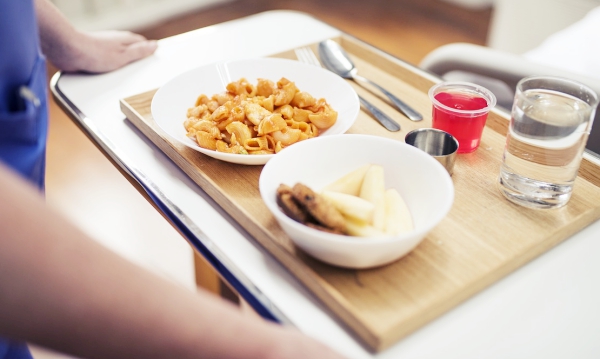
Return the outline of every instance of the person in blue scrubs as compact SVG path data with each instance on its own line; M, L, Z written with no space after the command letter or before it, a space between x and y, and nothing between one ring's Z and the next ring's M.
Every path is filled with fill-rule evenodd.
M0 0L0 359L31 359L26 341L74 355L89 358L180 358L343 359L337 353L296 330L244 314L236 307L207 292L195 293L154 275L122 258L97 243L45 205L43 198L46 138L48 126L45 55L57 68L68 71L106 72L152 54L157 44L131 32L84 33L76 30L48 0Z
M47 117L46 101L40 101L45 97L46 75L45 59L40 55L35 15L33 11L33 4L29 1L3 1L0 5L0 72L0 133L0 157L6 164L15 169L24 177L43 189L45 142L47 128Z
M43 190L44 182L46 134L47 130L47 114L46 101L39 100L45 98L46 69L44 59L39 52L39 47L36 23L32 1L3 1L0 5L0 88L0 159L38 187ZM0 337L0 358L11 358L18 359L32 358L25 343L9 341Z
M40 52L40 48L34 1L0 1L0 160L33 184L42 192L44 188L45 157L48 117L46 84L47 80L45 56ZM31 358L26 345L19 342L11 342L0 337L0 358ZM147 42L137 35L120 32L119 36L129 36L136 40L138 48L145 46L146 53L141 53L140 57L150 55L155 47L155 42ZM59 56L53 54L60 66L72 70L77 70L78 64L73 63L74 57L67 59L68 54L62 51ZM93 59L109 67L96 69L88 65L82 66L81 70L108 70L113 64L98 58ZM53 49L52 41L48 41L47 51L59 53L58 49ZM40 3L46 13L55 11L55 9ZM115 45L113 37L106 46ZM48 22L52 22L52 17L46 17Z
M106 72L152 54L156 48L156 42L147 40L140 35L122 31L109 31L94 33L77 32L48 0L25 1L5 0L0 3L0 115L0 159L42 189L44 184L45 154L47 127L46 63L44 54L48 56L53 64L64 71ZM36 11L40 13L39 23L42 30L40 44Z

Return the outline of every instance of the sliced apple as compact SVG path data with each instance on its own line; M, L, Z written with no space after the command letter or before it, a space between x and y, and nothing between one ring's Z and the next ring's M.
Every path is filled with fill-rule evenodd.
M360 190L359 197L371 202L375 207L372 224L377 229L383 231L385 227L385 198L384 200L385 193L384 170L382 166L378 165L371 165L366 173Z
M358 196L366 173L370 166L370 164L367 164L341 177L335 181L325 186L323 190L338 192Z
M320 194L327 200L340 212L345 216L370 224L372 220L375 207L371 202L356 196L338 192L330 191L324 191Z
M387 235L382 231L378 230L371 225L361 221L357 221L347 217L346 224L346 229L348 234L352 236L365 237L377 237Z
M391 235L396 235L408 232L414 228L412 216L405 202L396 189L388 189L385 193L385 233Z

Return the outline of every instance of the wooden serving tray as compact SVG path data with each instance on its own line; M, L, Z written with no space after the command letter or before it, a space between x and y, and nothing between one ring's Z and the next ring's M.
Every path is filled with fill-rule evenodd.
M324 304L352 334L370 350L376 352L384 349L580 230L600 217L600 168L584 158L571 201L559 210L531 210L512 204L500 194L497 185L508 122L505 114L495 110L490 113L479 150L458 156L454 171L455 201L448 215L415 250L396 262L383 267L366 270L349 270L326 265L302 253L282 231L262 201L258 189L258 181L262 166L243 166L218 161L170 140L154 123L150 110L154 90L121 100L121 108L131 122L168 156ZM381 84L425 115L422 122L411 122L390 106L385 99L353 83L357 92L384 110L401 124L402 130L396 133L388 132L363 111L348 133L366 133L404 141L405 134L413 129L431 126L431 104L426 93L436 79L351 37L336 38L352 56L361 74ZM295 58L292 50L277 57Z

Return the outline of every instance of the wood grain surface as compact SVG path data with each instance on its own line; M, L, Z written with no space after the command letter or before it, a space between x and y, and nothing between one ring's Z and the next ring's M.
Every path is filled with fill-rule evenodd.
M559 210L533 210L518 206L506 200L498 190L497 185L508 120L502 112L494 110L490 113L479 150L458 156L454 171L455 201L448 215L415 250L391 265L367 270L351 270L338 268L321 263L298 250L282 231L261 200L258 189L258 180L262 166L247 166L225 163L208 157L169 139L154 123L150 110L154 90L121 100L121 108L131 122L151 140L321 301L348 330L371 351L381 351L415 330L569 237L600 217L600 169L589 161L584 161L570 202ZM348 133L366 133L404 141L404 136L413 129L431 126L431 105L426 92L436 79L351 37L338 39L351 54L362 75L380 83L425 115L422 122L411 122L391 107L387 100L376 93L352 83L357 92L381 108L402 124L402 131L394 133L386 131L363 111ZM277 56L294 58L292 51Z

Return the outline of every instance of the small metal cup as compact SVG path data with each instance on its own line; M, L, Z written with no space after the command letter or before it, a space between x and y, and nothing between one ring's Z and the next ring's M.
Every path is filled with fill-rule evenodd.
M450 175L452 176L456 155L459 145L458 141L450 134L441 130L430 128L423 128L421 129L413 130L406 135L405 140L406 143L424 151L433 157L444 166Z

